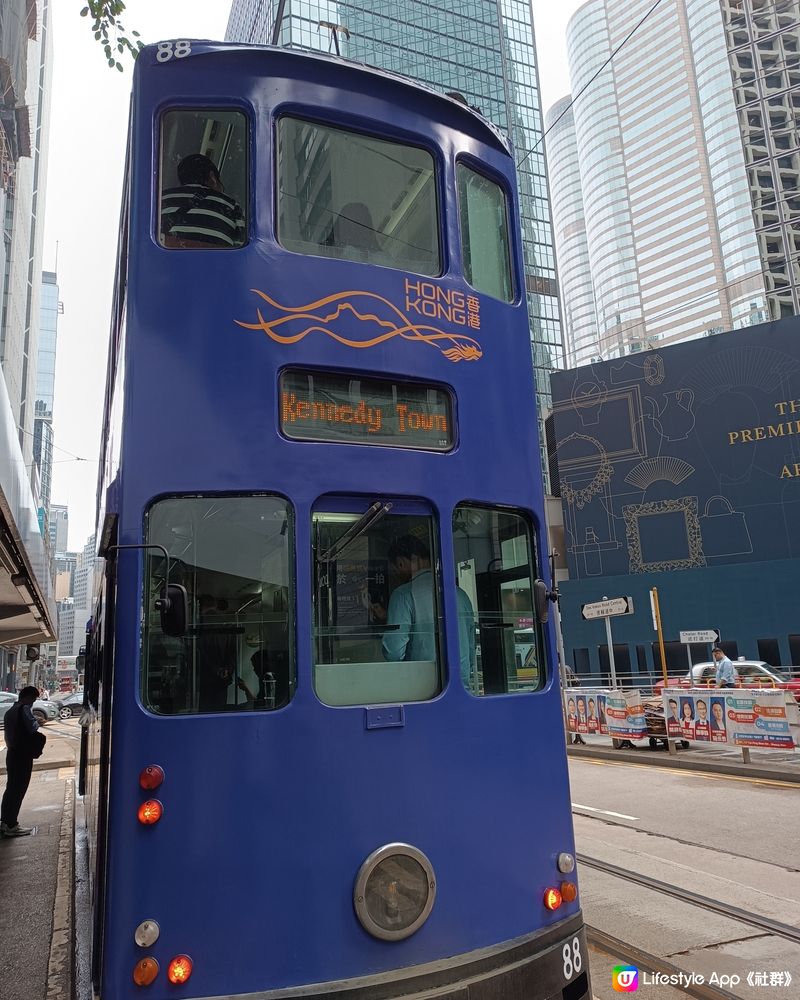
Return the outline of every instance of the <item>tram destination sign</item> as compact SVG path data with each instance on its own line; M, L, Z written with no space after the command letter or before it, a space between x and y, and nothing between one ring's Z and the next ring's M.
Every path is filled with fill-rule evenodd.
M581 608L582 617L586 620L590 620L632 614L634 609L632 597L628 596L602 600L598 602L583 604Z
M417 449L440 452L450 451L454 444L452 395L442 386L417 382L382 379L358 375L287 368L281 373L279 383L279 424L284 435L294 440L333 442Z

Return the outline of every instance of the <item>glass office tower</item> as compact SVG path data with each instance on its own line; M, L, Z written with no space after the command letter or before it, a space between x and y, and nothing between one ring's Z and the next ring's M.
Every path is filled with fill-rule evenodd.
M772 319L800 313L800 0L722 0L721 6L733 80L733 93L744 141L748 185Z
M594 81L548 136L553 188L562 299L567 320L566 348L571 364L582 364L800 313L800 0L665 0L654 10L651 0L588 0L573 16L566 31L573 93L578 94L589 80ZM587 282L591 283L595 299L594 317L583 313L576 324L574 303L584 302ZM595 75L640 20L642 24L596 80ZM573 224L582 215L580 231Z
M563 356L538 83L530 0L444 0L436 6L417 0L362 0L334 3L323 0L285 0L278 43L283 46L337 52L347 58L409 76L443 92L456 91L513 138L519 173L521 219L533 361L540 412L550 405L549 371L563 365ZM256 43L270 42L280 0L233 0L226 36L229 40ZM547 468L542 444L542 467Z

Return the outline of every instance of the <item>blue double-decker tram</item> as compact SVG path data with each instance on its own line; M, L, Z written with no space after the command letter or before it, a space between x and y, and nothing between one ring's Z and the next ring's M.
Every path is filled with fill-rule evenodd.
M93 619L86 683L91 719L82 761L91 874L93 991L105 998L448 998L452 1000L579 1000L590 995L586 947L574 871L574 847L558 679L547 615L543 502L513 164L507 140L466 104L399 77L339 60L285 50L180 40L147 47L137 59L110 353L98 525L106 568Z

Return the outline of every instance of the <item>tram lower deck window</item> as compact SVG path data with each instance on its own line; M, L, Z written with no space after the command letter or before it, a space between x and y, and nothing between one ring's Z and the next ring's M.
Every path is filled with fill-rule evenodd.
M267 496L232 497L212 496L167 498L152 505L146 517L146 542L166 547L170 557L170 583L185 586L188 596L188 622L185 636L164 635L155 603L165 582L166 560L156 549L149 550L146 559L142 661L142 698L146 707L157 714L170 715L277 709L288 703L294 690L293 615L290 582L292 525L290 508L283 499Z
M441 692L441 639L440 586L432 517L426 514L389 512L386 505L378 501L364 512L315 512L312 527L314 569L313 626L314 684L317 696L326 704L338 706L426 701Z
M435 165L432 154L423 149L284 116L278 123L278 240L286 249L298 253L376 264L429 276L441 275L441 261Z
M534 610L532 540L529 523L523 515L506 510L460 505L453 513L453 539L459 599L459 635L462 683L473 695L491 695L538 690L546 680L541 629ZM467 613L466 608L475 609L475 622Z

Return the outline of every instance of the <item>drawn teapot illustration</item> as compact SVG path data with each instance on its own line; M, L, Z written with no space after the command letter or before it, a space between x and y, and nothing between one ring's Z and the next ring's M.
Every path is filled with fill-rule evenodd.
M696 419L693 410L695 395L692 389L679 389L662 394L663 403L659 406L656 398L648 396L644 398L649 410L648 417L652 422L654 429L667 441L674 441L685 440L694 428Z

